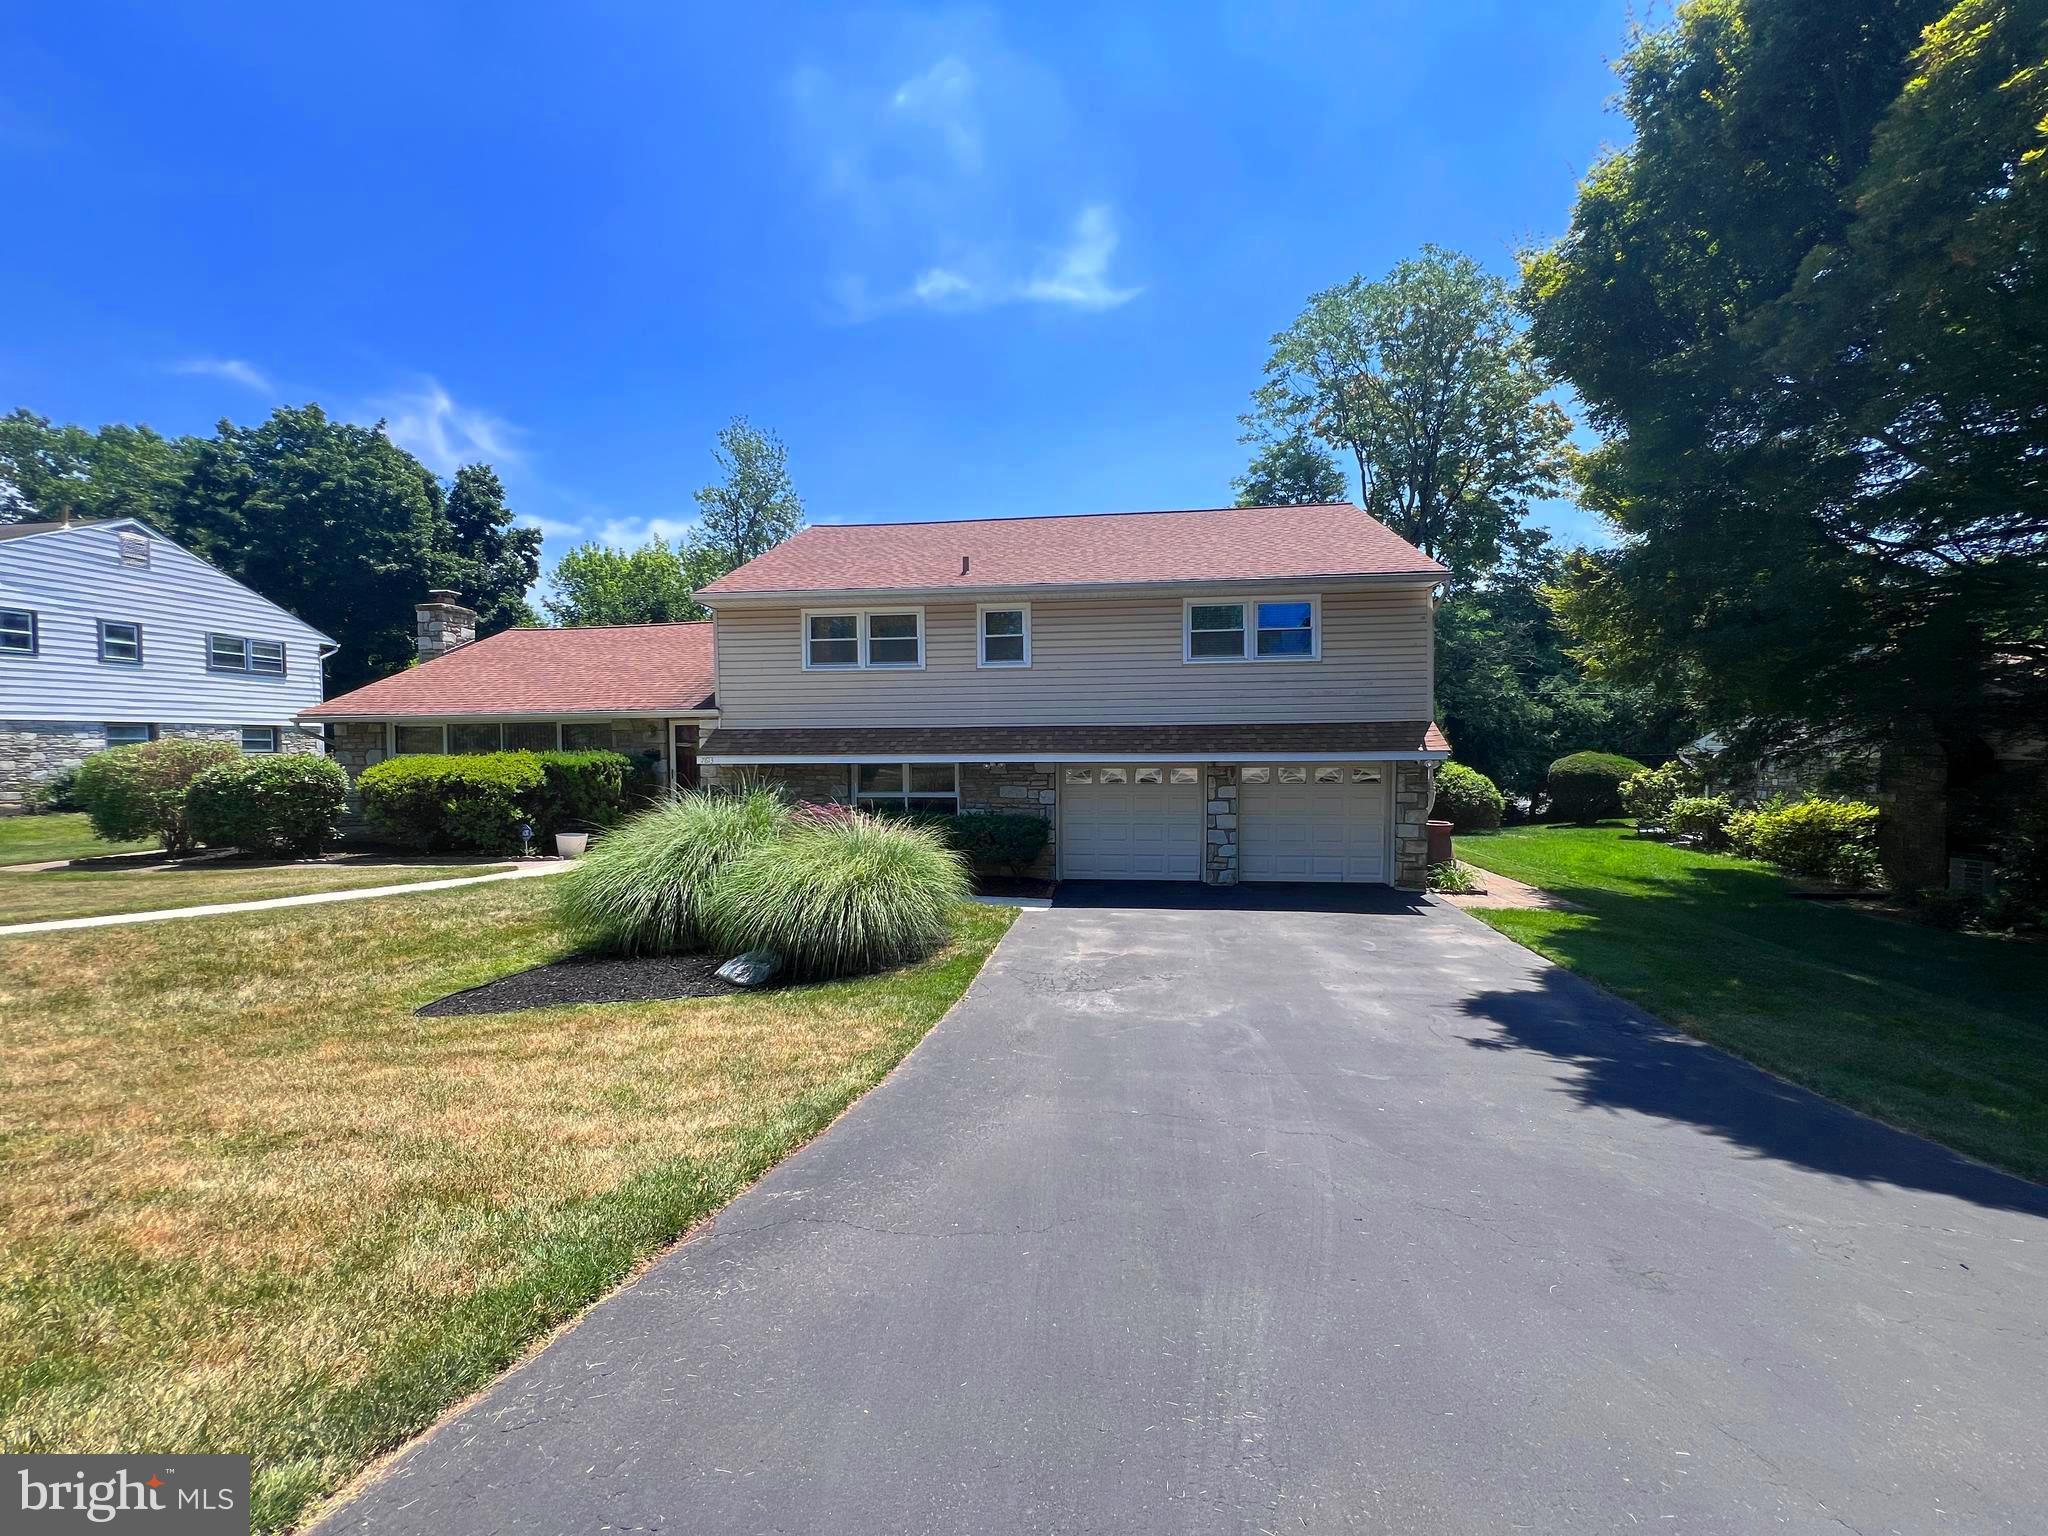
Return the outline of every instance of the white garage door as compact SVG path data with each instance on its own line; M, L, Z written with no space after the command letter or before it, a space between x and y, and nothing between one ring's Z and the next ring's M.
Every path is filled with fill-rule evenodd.
M1058 835L1063 879L1197 880L1200 876L1205 820L1204 786L1199 768L1126 765L1065 766L1060 774Z
M1384 883L1387 879L1387 773L1385 765L1251 765L1240 771L1240 877L1247 881Z

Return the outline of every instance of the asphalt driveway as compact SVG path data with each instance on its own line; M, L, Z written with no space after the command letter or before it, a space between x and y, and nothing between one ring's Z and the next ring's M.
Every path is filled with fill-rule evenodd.
M1381 893L1314 893L1294 911L1273 895L1068 888L1052 911L1024 913L958 1011L834 1129L399 1462L329 1527L387 1532L1350 1532L2039 1532L2048 1521L2048 1193L1875 1125L1657 1028L1449 907Z

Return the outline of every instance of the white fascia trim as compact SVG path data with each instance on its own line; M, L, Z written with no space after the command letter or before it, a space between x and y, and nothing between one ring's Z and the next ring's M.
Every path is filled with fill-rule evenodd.
M972 762L1041 762L1087 764L1144 764L1181 765L1204 762L1230 764L1245 763L1447 761L1449 752L1423 751L1353 751L1349 752L1234 753L1194 752L1172 754L1095 752L1089 753L1056 752L994 753L823 755L699 755L702 763L715 766L836 765L897 762L932 764Z
M900 589L799 589L697 594L697 600L715 613L719 607L785 607L794 603L819 612L842 612L861 607L885 609L890 603L998 602L1002 599L1072 595L1103 596L1165 592L1282 592L1310 587L1321 590L1387 586L1415 586L1432 588L1446 581L1448 574L1398 572L1292 576L1281 578L1231 578L1137 582L1072 582Z

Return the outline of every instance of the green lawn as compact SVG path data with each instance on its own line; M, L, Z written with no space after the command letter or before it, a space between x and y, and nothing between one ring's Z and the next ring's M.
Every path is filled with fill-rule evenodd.
M1586 911L1474 910L1474 917L1686 1030L1835 1100L2034 1179L2048 1179L2048 947L1932 930L1827 903L1797 900L1769 867L1638 839L1627 826L1527 827L1456 841L1462 860L1561 895Z
M33 871L0 869L0 924L166 909L456 878L508 869L511 865L416 865L360 863L156 867L102 871Z
M108 842L94 838L87 817L80 813L0 817L0 865L6 865L90 857L156 848L156 841Z
M238 1451L254 1456L256 1530L286 1529L376 1456L418 1431L819 1130L898 1062L959 997L1016 914L1006 909L961 907L951 948L923 964L868 979L711 999L422 1019L417 1005L562 955L546 881L516 881L451 892L163 925L0 940L0 1443L12 1451Z

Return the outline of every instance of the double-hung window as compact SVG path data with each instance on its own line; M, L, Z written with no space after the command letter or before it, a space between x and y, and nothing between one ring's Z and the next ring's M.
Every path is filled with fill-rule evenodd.
M1238 602L1189 601L1184 608L1184 660L1191 662L1278 660L1314 660L1320 656L1319 602L1312 597Z
M35 655L38 650L37 616L33 610L0 609L0 654Z
M1028 605L999 606L983 605L978 610L978 665L982 667L1024 667L1030 665L1030 611Z
M279 728L275 726L245 726L240 727L240 745L243 753L262 754L276 754L279 750Z
M98 626L100 660L108 663L132 665L139 665L143 659L141 627L135 623L100 620Z
M959 809L957 763L889 763L857 764L853 771L856 802L863 809L913 814L954 815Z
M286 651L283 643L231 635L210 633L207 637L207 662L210 670L248 673L257 675L286 676Z
M803 665L806 670L918 669L924 665L922 609L860 610L841 612L806 612L803 616Z

